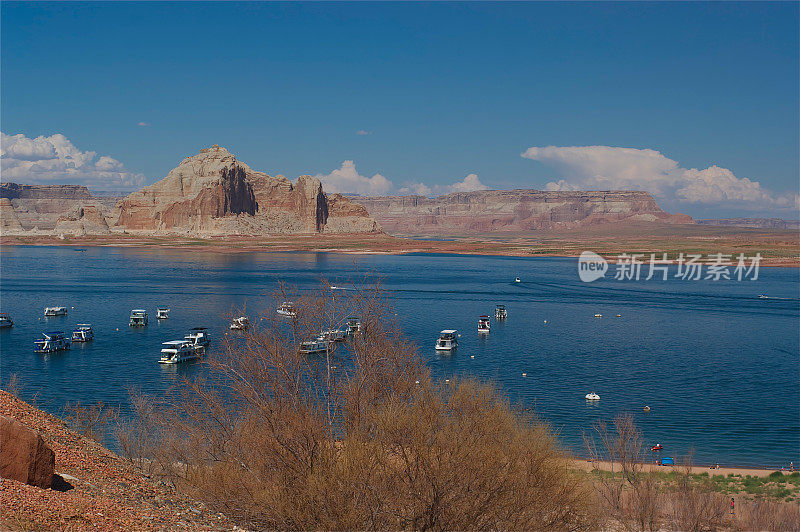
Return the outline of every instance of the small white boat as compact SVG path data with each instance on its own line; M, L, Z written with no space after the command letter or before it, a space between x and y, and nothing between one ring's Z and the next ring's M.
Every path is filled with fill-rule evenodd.
M210 337L208 331L206 327L197 327L190 329L189 333L183 338L193 346L198 347L206 347L210 346Z
M169 318L170 308L166 307L157 307L156 312L156 316L158 320L164 320Z
M764 299L769 299L769 296L762 294L761 294L757 296L759 297L757 298Z
M479 317L477 329L479 333L486 334L490 332L490 319L488 315L483 315Z
M49 353L57 351L66 350L70 349L70 342L62 331L54 331L52 332L43 333L43 339L33 342L36 346L35 353Z
M77 328L73 331L72 336L72 342L87 342L93 340L94 336L92 326L89 324L77 324Z
M516 277L515 280L516 283L521 283L521 279L518 277Z
M348 336L353 336L361 331L362 326L359 318L352 316L347 318L347 323L346 328Z
M589 392L591 393L586 394L585 399L588 401L596 401L600 400L600 396L594 392Z
M319 336L312 340L301 342L299 350L301 354L313 354L317 353L326 352L329 348L330 344L323 336Z
M329 342L341 342L345 341L348 335L347 329L329 329L321 332L320 337L324 338Z
M438 339L435 347L437 351L450 351L457 348L458 344L458 330L442 330Z
M234 330L245 330L249 329L249 319L245 316L239 316L241 317L234 318L230 324L229 329Z
M142 327L148 325L148 316L146 310L140 309L135 309L131 311L129 323L130 327Z
M59 307L48 307L44 309L44 316L65 316L67 313L67 308L63 306Z
M296 317L296 310L292 302L283 302L276 311L280 315L291 317Z
M13 320L9 314L5 313L0 313L0 329L13 327Z
M202 346L192 345L192 343L186 340L175 340L162 343L161 356L158 363L167 364L175 364L199 358L203 353L205 348Z
M597 313L593 315L595 316L593 317L597 318L601 318L603 315L599 313Z
M497 306L496 304L495 314L495 318L499 320L506 319L507 317L507 311L505 307L505 305L499 304Z

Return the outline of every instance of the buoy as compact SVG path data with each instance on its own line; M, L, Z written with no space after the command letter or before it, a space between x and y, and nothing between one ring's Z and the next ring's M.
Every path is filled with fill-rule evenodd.
M598 313L593 316L597 318L603 317L602 316L602 314Z
M470 358L473 359L476 357L473 355L472 354Z
M522 377L524 378L527 377L527 373L522 373Z
M448 379L446 379L445 382L448 383L451 381Z
M116 331L119 331L119 328L116 328Z
M619 317L617 318L621 317L621 314L617 314L616 317Z
M651 410L649 406L645 406L643 410L645 412L650 412L650 410Z
M549 320L544 320L545 325L548 321Z

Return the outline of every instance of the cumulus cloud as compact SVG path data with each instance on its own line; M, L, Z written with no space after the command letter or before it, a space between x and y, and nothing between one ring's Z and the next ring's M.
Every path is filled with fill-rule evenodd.
M79 150L64 135L58 134L29 138L21 134L10 135L0 132L0 167L3 181L15 181L26 184L80 184L96 190L122 190L138 188L144 183L144 175L127 171L121 163L112 157L104 155L98 156L96 152Z
M148 127L151 125L148 123L143 121L139 121L137 125L141 127Z
M412 194L426 196L436 196L456 192L467 192L479 190L488 190L487 186L481 183L477 175L473 173L466 176L462 181L456 182L450 185L437 185L429 186L421 182L407 185L399 189L399 193L404 194Z
M372 131L368 131L363 129L361 129L356 132L357 135L362 136L368 135L372 135Z
M322 182L326 192L355 193L362 195L383 195L389 192L393 187L392 182L380 174L376 174L371 177L362 176L357 171L354 161L350 160L345 160L339 169L334 170L328 174L318 174L316 177Z
M686 203L712 205L735 204L744 208L760 209L769 208L798 208L800 201L798 194L774 195L761 187L758 181L736 177L731 170L714 165L704 170L683 168L674 160L668 158L656 150L613 147L607 146L576 146L568 147L548 146L544 147L531 147L522 153L522 157L539 161L562 172L565 179L547 183L546 190L645 190L660 198Z

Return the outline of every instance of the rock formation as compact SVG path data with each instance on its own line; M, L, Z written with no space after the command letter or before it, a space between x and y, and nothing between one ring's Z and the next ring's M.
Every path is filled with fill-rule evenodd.
M13 206L19 222L25 230L30 231L36 229L40 230L33 233L46 234L53 231L56 224L61 217L67 216L77 208L88 202L92 203L106 216L112 216L114 207L120 198L112 197L93 197L86 187L74 185L23 185L15 183L1 183L0 188L0 199L10 200Z
M488 190L453 193L433 198L417 196L357 197L357 201L365 206L370 215L388 232L403 234L464 234L500 231L513 232L576 227L626 221L640 221L674 223L693 223L690 217L683 215L670 215L661 209L649 193L636 191L578 191L574 192L523 190Z
M301 176L295 184L282 176L272 176L252 170L224 148L215 145L194 156L186 158L162 180L124 198L119 204L119 216L115 225L131 232L162 232L197 236L285 234L296 233L351 233L380 231L380 227L363 209L340 196L328 199L319 180L309 176Z
M11 235L25 233L13 205L10 199L4 197L0 199L0 235Z
M800 220L786 220L779 218L728 218L726 219L703 219L695 221L697 224L706 225L753 228L764 229L779 229L796 230L800 229Z
M92 235L101 235L110 234L110 230L102 211L95 205L79 205L70 213L59 218L53 231L58 234L77 236Z
M91 199L92 197L89 191L86 187L77 185L28 185L13 183L0 183L0 198L17 199Z
M42 488L50 488L52 484L55 461L55 454L45 443L40 434L12 418L0 414L0 476Z

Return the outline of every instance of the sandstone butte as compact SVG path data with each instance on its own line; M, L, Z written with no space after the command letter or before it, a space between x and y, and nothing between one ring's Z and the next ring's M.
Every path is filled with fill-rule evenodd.
M662 210L649 193L640 191L551 191L529 190L484 190L480 191L452 193L434 198L415 196L354 197L388 233L442 235L498 232L523 232L552 229L564 229L620 222L648 222L678 224L693 224L692 217L680 214L671 215Z
M294 183L282 176L272 176L253 170L223 147L215 145L184 160L163 179L125 197L117 206L118 216L114 225L129 232L146 234L165 233L194 236L285 234L312 233L369 233L380 232L380 227L368 214L365 208L338 194L326 195L319 180L305 174Z

